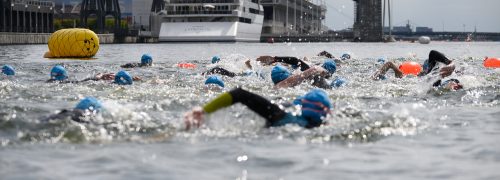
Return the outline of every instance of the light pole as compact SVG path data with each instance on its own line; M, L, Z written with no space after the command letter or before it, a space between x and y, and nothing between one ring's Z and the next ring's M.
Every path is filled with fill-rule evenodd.
M26 14L28 6L29 5L25 4L25 8L23 14L23 32L26 33L26 28L27 30L26 26L27 28L26 18Z
M10 32L13 32L13 26L12 28L13 22L13 16L12 12L13 14L13 9L14 5L15 4L11 3L10 14Z

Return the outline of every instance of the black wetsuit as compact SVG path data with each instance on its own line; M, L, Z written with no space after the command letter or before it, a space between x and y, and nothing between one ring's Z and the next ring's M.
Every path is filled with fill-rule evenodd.
M236 88L228 92L232 97L232 104L238 103L242 103L262 117L266 119L266 127L279 126L291 123L298 124L306 128L312 128L320 126L321 122L310 120L304 117L300 116L295 116L290 114L279 108L279 106L270 102L270 101L256 94L247 91L240 88Z
M295 57L279 57L278 56L274 57L274 59L275 62L279 62L292 65L295 66L300 67L301 71L304 71L310 68L310 66L308 64L301 60Z
M427 61L428 65L428 68L423 71L418 75L420 76L424 76L428 74L433 70L437 63L438 62L444 63L444 64L448 65L453 62L452 61L448 59L445 55L440 52L435 50L431 50L429 54L429 57Z
M232 72L220 67L215 67L211 69L201 74L204 74L202 75L218 74L230 77L235 77L237 74L233 72Z
M152 66L148 64L136 63L128 63L123 65L122 65L119 67L126 68L132 68L139 67L143 67Z
M304 71L310 68L306 63L299 59L295 57L274 57L274 62L279 62L292 65L295 66L300 67L301 71ZM202 75L218 74L230 77L234 77L238 75L238 74L225 69L220 67L215 67L211 69L201 74L204 74Z

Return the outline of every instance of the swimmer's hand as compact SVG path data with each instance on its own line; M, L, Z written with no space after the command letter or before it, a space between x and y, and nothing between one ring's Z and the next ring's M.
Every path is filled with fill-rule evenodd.
M449 65L442 67L440 70L440 74L442 78L443 76L443 78L451 75L455 69L455 67L454 63L452 63L448 64Z
M250 59L249 61L248 59L246 62L245 60L245 64L248 69L253 69L251 65Z
M264 65L270 65L274 63L275 61L273 56L261 56L257 58L256 61L257 61Z
M203 123L205 111L200 107L196 107L191 110L191 111L184 114L184 121L186 130L190 130L192 128L197 128Z

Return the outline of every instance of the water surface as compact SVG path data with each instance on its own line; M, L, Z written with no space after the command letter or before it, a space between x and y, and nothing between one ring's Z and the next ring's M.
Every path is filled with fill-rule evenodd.
M94 60L49 60L42 57L48 46L41 45L0 46L0 65L9 64L16 68L17 74L14 78L0 77L0 174L5 179L278 179L500 179L500 173L500 120L500 71L482 68L484 56L500 57L500 42L468 43L433 42L428 45L401 43L288 43L266 44L254 43L158 44L122 44L102 45ZM266 55L306 57L314 63L324 60L314 55L325 49L338 57L348 51L354 58L341 64L336 74L349 80L347 87L327 91L334 105L333 114L327 118L328 126L308 130L293 126L265 129L263 119L243 106L236 105L210 115L205 126L193 131L182 131L182 113L215 97L221 93L203 90L205 77L199 74L210 67L209 61L213 55L220 55L223 66L234 71L241 71L244 60ZM461 80L466 89L455 92L429 92L429 85L424 78L395 79L389 71L389 80L375 82L369 78L380 66L375 59L382 57L399 62L408 60L423 62L433 48L453 58L460 72L451 76ZM119 65L130 62L138 62L142 53L150 53L154 57L155 67L128 70L132 75L143 77L143 81L124 87L106 82L88 82L76 84L46 84L51 66L59 64L66 66L72 80L84 79L100 72L116 72L121 69ZM313 88L306 83L294 88L273 90L269 74L271 67L263 67L253 64L263 76L225 78L226 90L239 86L279 103L290 101ZM65 119L48 123L41 120L62 110L74 107L79 100L86 96L93 96L101 100L106 108L94 124L81 124ZM174 65L179 62L197 63L198 69L179 69Z

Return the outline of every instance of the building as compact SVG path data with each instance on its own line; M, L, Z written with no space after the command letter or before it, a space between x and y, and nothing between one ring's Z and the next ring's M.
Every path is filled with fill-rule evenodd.
M410 25L410 24L405 25L407 26L394 26L392 30L392 32L399 33L406 33L411 34L413 31Z
M416 32L419 33L429 33L433 32L433 29L428 27L416 27Z
M27 0L0 0L0 32L8 32L31 33L50 33L54 31L54 1Z
M354 35L356 41L371 42L375 42L382 41L383 36L382 19L382 0L355 0L355 19L353 27L353 31Z
M264 9L264 19L262 31L262 36L283 35L293 35L316 34L323 33L323 20L325 19L326 7L324 0L316 0L315 3L310 0L259 0Z

